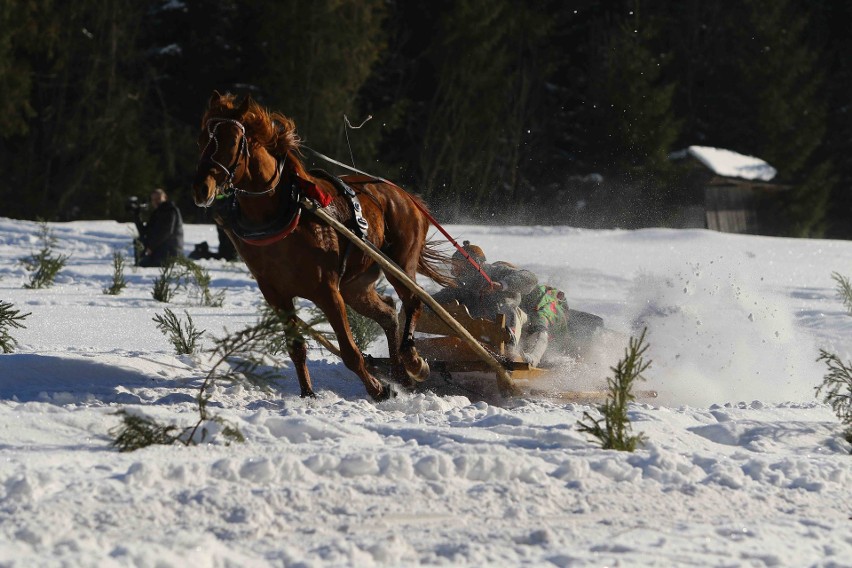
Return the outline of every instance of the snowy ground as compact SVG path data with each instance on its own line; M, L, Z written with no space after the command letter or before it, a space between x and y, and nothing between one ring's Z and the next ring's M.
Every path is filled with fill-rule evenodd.
M852 320L835 294L832 271L852 275L852 243L726 235L697 230L589 231L558 227L448 227L455 236L481 244L492 259L517 262L566 291L573 307L601 315L609 328L628 336L647 326L652 364L645 387L659 390L660 399L632 407L631 420L649 442L633 454L599 450L576 426L589 406L528 399L506 401L425 391L377 404L368 401L360 382L331 355L315 348L309 354L318 400L300 400L294 371L287 365L271 394L240 385L217 387L212 411L238 425L247 442L228 446L220 436L200 447L159 446L122 454L109 447L109 431L120 423L114 412L124 407L168 423L190 425L197 415L193 397L210 364L205 357L177 356L151 319L169 307L180 316L187 309L197 326L218 337L257 321L260 297L242 265L205 260L216 289L228 289L223 308L198 307L183 295L167 307L150 298L157 269L128 270L129 287L118 297L101 293L111 282L113 250L129 252L130 226L107 221L52 224L59 251L72 256L52 289L25 290L28 275L16 260L38 249L38 224L0 218L0 299L28 313L25 329L11 332L20 344L14 353L0 356L0 566L522 566L852 566L852 459L833 412L813 397L826 369L815 361L820 347L852 360ZM553 388L574 388L590 376L565 357L554 360ZM187 250L202 239L217 244L212 226L187 226ZM624 344L600 354L601 375L622 355Z

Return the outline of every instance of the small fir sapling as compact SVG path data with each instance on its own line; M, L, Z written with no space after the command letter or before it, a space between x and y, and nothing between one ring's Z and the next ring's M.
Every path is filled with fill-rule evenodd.
M16 340L10 335L9 331L13 328L24 330L25 326L22 322L32 313L21 314L20 310L15 310L13 304L6 302L0 301L0 351L7 354L12 353L17 344Z
M153 319L157 324L158 329L169 339L178 355L193 354L197 351L197 342L204 334L206 330L198 330L195 326L190 314L185 310L187 322L184 325L171 310L165 308L164 315L156 314Z
M603 449L610 449L632 452L645 438L642 433L634 436L629 435L632 429L627 412L629 403L635 400L632 389L637 380L646 380L640 375L650 367L651 361L645 361L643 357L648 347L645 343L646 327L637 340L631 337L623 359L618 362L617 366L611 368L614 374L614 378L607 378L608 393L606 402L597 408L603 416L600 420L593 418L588 412L584 412L582 421L578 423L580 431L595 436Z
M828 367L828 371L820 385L815 388L817 397L822 396L823 402L830 405L845 428L843 438L852 445L852 363L844 363L837 355L821 349L817 361L824 361ZM852 284L849 279L836 272L832 274L832 278L837 284L837 295L852 316Z
M113 279L110 287L103 290L104 294L113 295L118 295L126 287L128 283L125 277L124 270L125 264L125 256L120 252L117 251L113 253Z
M831 276L833 280L837 283L836 290L838 298L842 301L849 314L852 315L852 282L846 277L834 271Z
M214 346L210 351L216 359L199 388L196 398L198 409L198 419L193 425L183 428L161 425L152 419L121 411L117 413L123 422L110 432L113 437L112 445L122 451L131 451L155 444L173 444L196 445L207 440L213 428L221 433L227 443L245 440L238 428L220 417L210 414L208 405L213 395L214 386L219 382L238 382L243 381L263 389L269 389L269 382L275 375L274 369L281 368L283 361L277 361L276 357L285 353L293 341L303 341L302 332L289 314L275 311L267 306L262 312L259 322L234 333L226 333L225 337L214 340ZM165 330L173 330L177 319L172 316L163 318Z
M39 226L39 239L41 243L40 251L24 258L20 261L27 270L32 271L30 282L23 288L38 289L52 286L56 277L68 261L70 255L56 254L54 248L58 240L50 229L46 221L40 221Z
M190 259L182 257L173 257L167 261L161 269L158 278L155 280L152 295L155 300L165 303L169 303L180 289L185 288L189 290L191 294L197 295L199 305L211 307L220 307L224 304L225 289L213 294L210 289L211 279L208 271Z
M852 363L844 363L837 356L821 349L818 361L824 361L828 367L828 371L823 380L822 384L815 388L817 398L823 395L823 402L831 406L841 423L846 427L843 434L845 440L852 445Z

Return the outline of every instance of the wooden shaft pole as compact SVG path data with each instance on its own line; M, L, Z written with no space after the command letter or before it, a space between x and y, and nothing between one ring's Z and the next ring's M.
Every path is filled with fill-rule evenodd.
M317 331L310 326L303 320L301 318L295 317L294 319L296 324L303 332L307 333L317 341L322 346L333 354L339 357L342 357L341 353L337 346L329 340L321 333Z

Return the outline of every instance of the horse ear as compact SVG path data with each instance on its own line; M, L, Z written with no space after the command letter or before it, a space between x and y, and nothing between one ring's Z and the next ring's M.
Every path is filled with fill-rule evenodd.
M212 95L209 101L209 106L212 106L220 100L222 96L221 95L218 91L219 90L214 90Z

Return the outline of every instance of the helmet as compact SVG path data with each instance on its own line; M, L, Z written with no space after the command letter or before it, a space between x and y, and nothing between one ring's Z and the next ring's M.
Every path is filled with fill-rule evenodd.
M470 241L465 240L463 243L462 249L475 261L479 264L486 262L486 257L482 249L479 247L470 243ZM466 258L461 251L457 251L452 255L452 260L459 260L464 261Z

